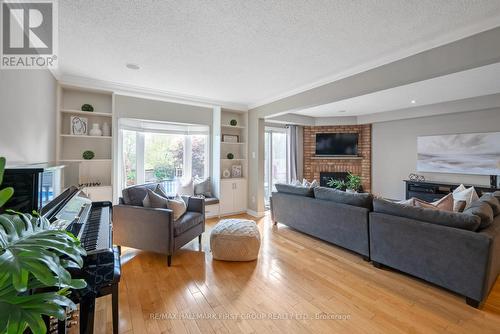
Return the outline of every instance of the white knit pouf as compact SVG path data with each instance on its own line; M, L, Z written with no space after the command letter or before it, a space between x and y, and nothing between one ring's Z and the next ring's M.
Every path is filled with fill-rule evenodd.
M213 259L229 261L248 261L255 260L258 256L260 245L260 233L255 222L251 220L239 219L226 219L220 221L212 230L210 236L210 243Z

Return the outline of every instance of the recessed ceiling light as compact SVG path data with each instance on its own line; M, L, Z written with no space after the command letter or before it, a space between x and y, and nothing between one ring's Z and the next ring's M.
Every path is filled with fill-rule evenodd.
M411 100L411 104L416 104L416 100Z
M128 63L127 62L126 67L129 69L135 70L139 70L140 68L140 66L138 64Z

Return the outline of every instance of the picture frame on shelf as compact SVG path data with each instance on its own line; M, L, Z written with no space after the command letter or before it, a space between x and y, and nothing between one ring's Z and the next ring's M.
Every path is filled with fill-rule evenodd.
M70 119L70 134L73 135L87 135L88 133L88 118L84 117L75 116L71 116Z
M234 178L241 178L242 176L242 165L232 165L231 170L231 177Z
M229 143L239 143L239 135L225 134L223 134L222 137L222 142Z

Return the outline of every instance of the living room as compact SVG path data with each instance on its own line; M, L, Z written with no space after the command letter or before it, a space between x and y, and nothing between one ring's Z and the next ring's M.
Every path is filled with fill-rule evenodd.
M100 333L337 332L496 333L500 327L500 101L500 5L499 1L292 1L135 2L129 1L2 1L0 91L0 333Z

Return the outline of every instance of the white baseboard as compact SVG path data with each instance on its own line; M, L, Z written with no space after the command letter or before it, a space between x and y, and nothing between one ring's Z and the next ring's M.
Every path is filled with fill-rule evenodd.
M248 214L254 217L259 218L263 217L265 214L265 212L258 212L253 210L247 209L247 214Z

